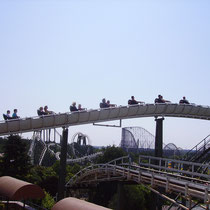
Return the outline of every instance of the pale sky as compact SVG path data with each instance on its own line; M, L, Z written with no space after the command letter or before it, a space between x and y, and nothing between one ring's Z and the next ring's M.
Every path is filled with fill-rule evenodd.
M102 98L110 99L113 104L126 105L129 98L133 95L139 100L149 103L153 103L158 94L162 94L164 98L176 103L185 95L190 102L201 105L210 105L210 0L47 0L0 0L0 49L1 97L0 109L3 114L8 109L18 108L18 114L22 117L35 116L37 109L41 106L48 105L49 109L57 112L68 112L70 104L74 101L89 109L98 107ZM166 118L164 122L164 143L171 142L182 148L190 148L200 141L210 133L210 121L175 118ZM91 125L73 127L69 128L69 139L78 131L83 132L89 136L93 145L100 145L119 144L121 137L121 129L115 128L96 127ZM154 118L142 118L123 121L123 127L132 126L140 126L155 134L155 125Z

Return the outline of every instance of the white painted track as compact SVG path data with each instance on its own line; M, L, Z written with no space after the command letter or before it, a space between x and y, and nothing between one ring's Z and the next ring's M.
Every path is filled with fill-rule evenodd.
M37 116L38 117L24 118L19 119L4 121L0 121L0 136L5 135L28 132L44 129L50 128L65 127L78 125L85 124L96 123L115 120L146 117L159 117L157 116L166 117L182 117L186 118L199 119L210 120L210 107L197 105L173 104L144 104L128 106L122 106L110 108L83 111L79 112L54 114L41 117Z

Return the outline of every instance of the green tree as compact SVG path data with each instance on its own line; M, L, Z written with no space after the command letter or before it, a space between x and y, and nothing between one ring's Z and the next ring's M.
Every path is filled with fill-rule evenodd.
M90 202L107 207L110 201L117 191L117 182L99 182L95 188L91 188L88 192L89 202Z
M125 208L123 209L134 209L132 210L139 209L146 209L146 205L149 201L149 197L150 191L142 185L126 185L124 186L125 194L125 198L130 202L125 202Z
M103 148L103 152L104 152L103 156L98 157L96 161L98 163L106 163L114 159L124 156L128 155L127 154L122 148L118 147L116 147L113 145L114 146L109 146L105 148Z
M4 155L2 159L2 174L5 175L23 179L28 173L31 167L30 160L30 158L27 153L27 144L23 141L22 141L20 136L18 135L13 135L9 136L4 147Z
M149 205L151 198L151 194L149 190L145 187L142 185L124 185L120 188L121 192L118 191L112 198L109 202L108 208L125 210L129 209L136 210L142 209L142 210L146 209L150 209L149 206ZM119 198L119 194L121 195ZM119 205L120 203L120 207Z
M30 172L27 177L27 181L38 185L42 188L46 190L50 195L55 196L57 192L58 180L58 176L55 171L54 171L52 167L36 166L34 166L30 171Z

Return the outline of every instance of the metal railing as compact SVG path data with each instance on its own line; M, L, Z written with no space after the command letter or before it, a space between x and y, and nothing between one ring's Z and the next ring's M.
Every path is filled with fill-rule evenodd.
M185 197L201 199L205 203L209 206L210 198L210 190L209 181L204 180L200 182L198 182L199 179L194 178L195 174L192 172L176 169L168 168L167 163L172 160L168 159L142 156L140 158L140 165L132 163L129 156L124 156L126 157L118 158L105 164L98 164L92 165L83 169L73 176L66 185L67 188L71 188L76 186L87 185L97 182L118 180L121 181L132 181L136 183L140 183L149 185L153 191L156 191L152 188L159 187L165 188L166 192L182 193ZM185 161L174 161L179 169L183 164L191 165ZM152 160L158 161L160 165L153 165ZM201 164L193 163L192 169ZM148 162L142 164L141 160L145 160L147 157ZM190 176L188 175L192 176L190 180L185 179L185 176ZM209 180L209 177L203 176L205 179ZM161 166L164 160L164 166ZM179 172L183 173L180 176ZM173 176L170 175L173 174Z
M72 159L67 159L67 163L69 164L70 163L74 163L86 161L89 161L101 155L103 155L103 152L98 152L88 155L78 158Z
M203 152L204 153L207 149L208 150L210 146L210 135L209 135L206 137L196 145L184 155L183 160L189 161L193 161L200 157L201 156Z
M91 183L95 183L103 181L111 181L116 180L123 181L132 181L136 183L141 183L152 186L150 188L159 187L165 188L166 192L182 193L184 196L192 198L202 199L204 203L208 204L210 200L210 189L209 185L197 183L196 180L192 180L188 181L179 176L175 177L168 176L167 174L160 174L155 171L149 171L151 170L145 171L139 166L132 163L124 163L123 162L124 166L120 165L116 165L117 161L113 161L112 164L106 163L108 164L98 164L92 165L79 171L76 175L72 177L66 185L67 188L71 188L77 186L86 185L90 185ZM121 159L116 159L119 161Z
M201 173L197 172L197 169L201 167L206 167L209 171L210 169L210 165L208 164L204 164L186 161L171 159L154 157L152 156L146 156L140 155L139 158L139 166L141 166L145 167L145 170L152 169L154 169L162 173L165 172L169 174L167 175L175 175L186 176L189 180L190 176L192 178L196 178L203 179L207 181L210 181L210 177L209 174Z

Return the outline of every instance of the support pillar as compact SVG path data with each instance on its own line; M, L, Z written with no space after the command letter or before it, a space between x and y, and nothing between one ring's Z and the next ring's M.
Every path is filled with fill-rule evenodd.
M61 145L61 150L60 163L59 172L58 189L58 197L57 199L58 201L64 198L65 185L66 171L66 167L67 151L68 135L68 128L63 128L63 131Z
M155 144L155 157L162 157L163 155L163 122L164 118L157 118L155 119L156 123L156 127ZM162 210L163 201L162 200L158 195L155 195L156 207L157 210ZM158 166L159 162L157 159L155 162L156 166L157 164ZM161 192L161 190L159 187L159 191Z
M163 122L164 118L157 118L155 119L156 123L156 129L155 144L155 157L162 157L163 153Z

